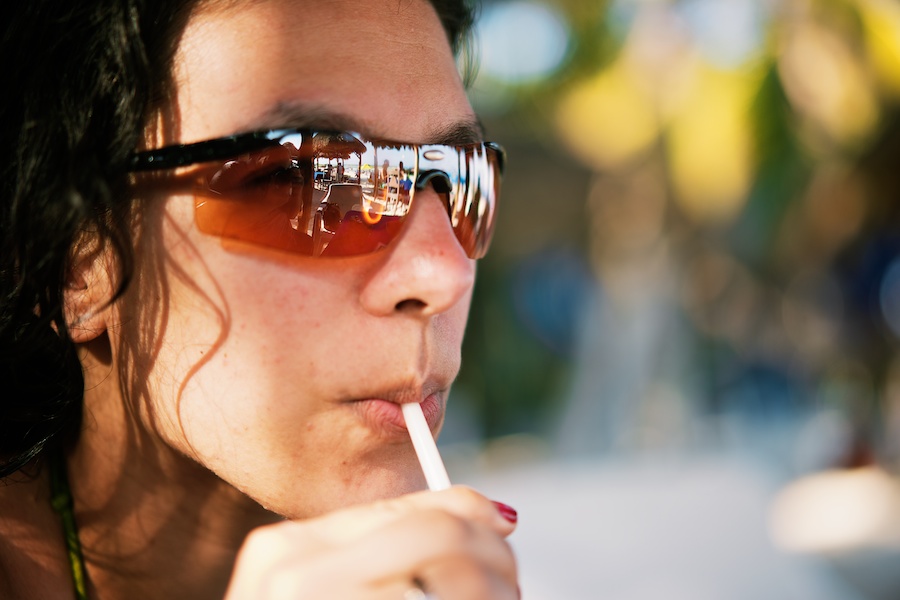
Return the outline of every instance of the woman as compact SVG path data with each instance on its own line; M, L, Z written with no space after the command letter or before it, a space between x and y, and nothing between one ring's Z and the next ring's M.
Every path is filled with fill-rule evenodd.
M422 493L423 479L400 415L400 403L420 402L435 435L441 426L448 388L457 372L475 265L489 242L501 153L482 138L456 69L453 51L469 22L464 5L448 1L108 0L89 3L33 2L6 9L2 240L1 366L7 386L0 409L4 485L0 491L0 598L419 598L464 599L517 597L515 563L504 538L514 530L515 512L466 489ZM313 164L327 153L347 153L343 160L356 166L365 221L342 240L315 240ZM389 213L369 201L363 170L384 158L419 164L413 204Z

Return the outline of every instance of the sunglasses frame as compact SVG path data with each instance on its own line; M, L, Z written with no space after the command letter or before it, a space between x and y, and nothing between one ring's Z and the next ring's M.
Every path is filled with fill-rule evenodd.
M173 169L215 161L224 160L272 147L287 136L300 135L304 139L320 134L343 136L349 135L365 144L375 147L409 147L416 153L416 163L414 189L420 191L425 189L430 183L434 183L436 191L450 193L448 213L455 232L458 215L454 216L459 204L472 200L453 197L465 193L471 196L470 183L461 176L462 164L469 168L469 158L460 161L460 172L453 174L439 168L430 169L421 167L420 163L434 162L437 166L445 157L445 153L449 151L462 158L474 153L483 155L481 162L488 164L487 154L492 153L497 164L496 175L502 177L506 161L505 150L499 144L489 141L451 145L445 144L418 144L371 139L357 132L312 129L308 128L283 128L232 135L193 143L166 146L158 149L136 152L129 159L127 171L135 173ZM493 199L489 200L480 199L491 213L485 218L480 214L475 218L481 227L493 228L499 193L499 180L494 185ZM470 258L481 258L486 253L493 231L489 231L477 241L474 248L466 250ZM442 189L440 179L447 188ZM475 185L484 184L479 179ZM476 210L485 208L479 205Z

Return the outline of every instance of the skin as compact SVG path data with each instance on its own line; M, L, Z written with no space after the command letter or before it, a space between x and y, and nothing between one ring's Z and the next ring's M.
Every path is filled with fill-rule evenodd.
M413 453L403 435L381 435L359 417L358 406L347 401L401 394L418 400L434 390L442 401L459 367L459 353L474 276L474 264L459 247L435 193L424 194L403 238L389 252L340 262L280 257L246 248L235 248L195 230L192 197L167 197L163 214L151 219L151 235L163 238L162 276L167 286L168 309L153 348L141 348L136 373L147 380L153 411L144 410L144 398L127 398L142 415L142 427L277 513L296 518L314 515L336 506L422 489ZM473 117L437 20L420 23L422 10L397 10L396 2L366 9L365 28L357 17L358 4L322 3L294 8L288 2L262 2L246 10L203 13L187 27L176 61L177 101L172 113L179 118L177 135L164 143L199 141L248 130L292 125L312 113L317 120L351 120L365 133L421 142ZM147 314L144 290L138 285L110 317L112 323L158 318ZM321 60L320 48L332 48L332 40L350 31L355 42ZM360 57L372 53L374 63L392 68L359 69ZM113 340L112 347L144 344L143 340ZM391 42L382 40L382 30L404 32ZM422 79L406 88L391 82ZM143 264L142 271L155 273L157 264ZM158 262L158 253L143 254Z
M503 538L514 529L484 497L465 489L399 496L425 488L421 472L406 433L383 418L398 402L430 400L438 406L431 423L438 434L449 387L457 373L475 269L454 236L439 196L432 190L419 193L403 233L387 250L368 256L330 261L295 257L219 240L196 230L192 197L137 189L142 198L135 279L124 297L108 307L115 269L106 252L92 252L89 243L76 255L67 298L67 313L86 373L85 414L82 435L68 459L77 520L94 594L107 598L222 598L245 598L318 597L401 598L415 576L443 599L515 597L515 563ZM424 1L318 2L267 0L228 7L203 6L191 16L175 57L175 97L147 131L147 147L203 140L256 129L311 125L349 129L376 137L412 142L469 141L480 136L441 26L430 5ZM26 532L0 548L0 567L26 575L5 584L10 597L65 597L70 587L56 518L41 507L48 506L46 479L0 492L3 523L27 523ZM24 550L27 566L9 566ZM48 589L35 593L35 572Z

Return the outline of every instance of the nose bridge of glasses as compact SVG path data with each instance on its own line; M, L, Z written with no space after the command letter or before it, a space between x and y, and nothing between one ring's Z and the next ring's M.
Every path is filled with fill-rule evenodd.
M416 170L416 189L425 189L430 183L437 192L443 194L451 193L459 180L460 160L460 152L455 148L449 146L435 145L433 146L422 146L417 153Z
M444 171L437 170L420 171L417 175L415 188L419 190L424 190L430 184L437 193L442 194L450 194L453 188L453 182L449 174Z

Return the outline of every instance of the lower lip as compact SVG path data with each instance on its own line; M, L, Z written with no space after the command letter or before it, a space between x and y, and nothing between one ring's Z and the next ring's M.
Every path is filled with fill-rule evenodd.
M358 410L363 420L368 424L371 429L389 436L408 436L407 429L400 404L379 399L367 399L353 402L353 406ZM420 403L427 423L432 432L436 432L441 424L443 413L443 409L436 395L432 394L427 397Z

